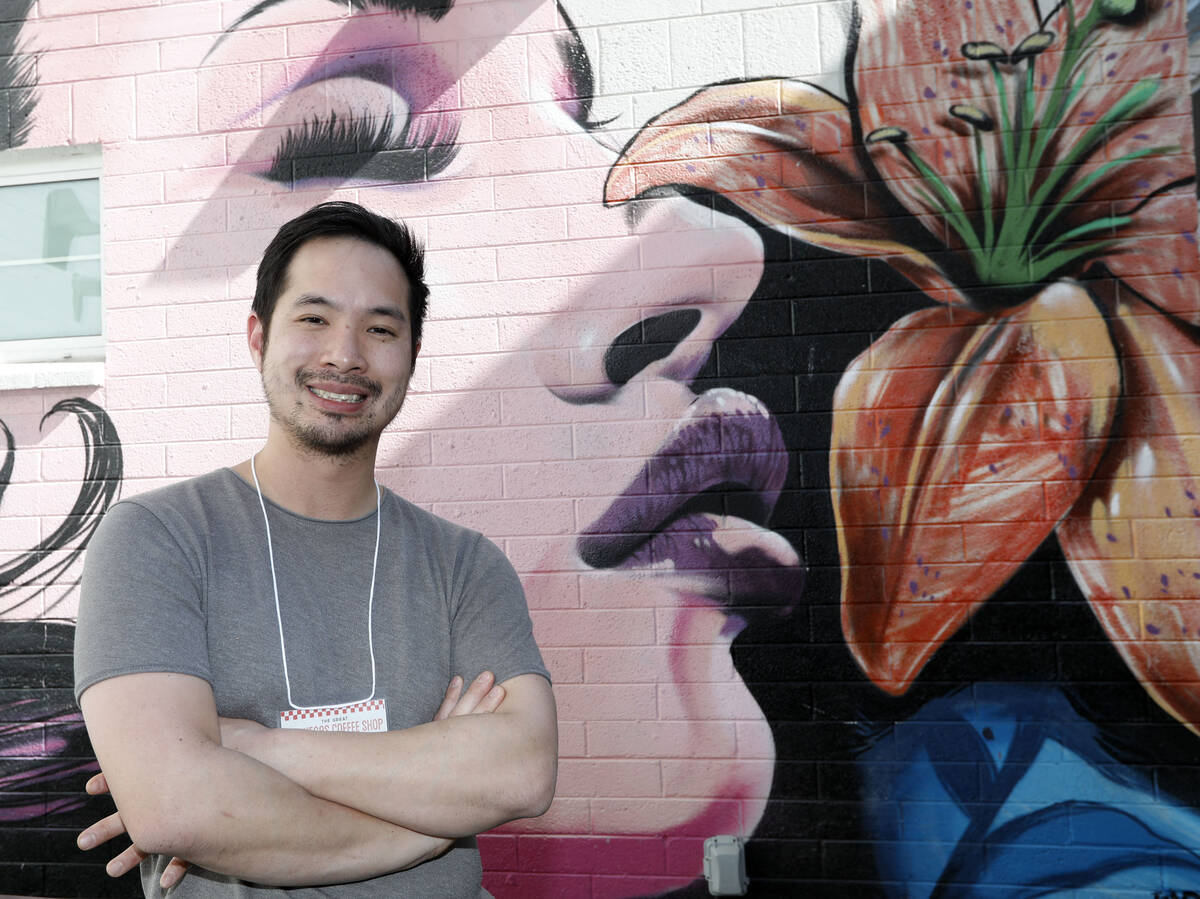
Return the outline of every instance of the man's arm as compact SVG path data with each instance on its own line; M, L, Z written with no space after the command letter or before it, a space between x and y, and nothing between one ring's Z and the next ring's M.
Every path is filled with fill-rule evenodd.
M549 683L539 674L526 674L504 681L504 700L493 714L451 717L404 730L366 734L270 729L243 722L222 722L222 741L282 773L312 794L413 830L445 837L473 835L513 819L543 814L553 797L557 766L557 729L554 699ZM468 693L487 694L493 683L487 671L468 688Z
M198 677L166 673L139 673L112 678L90 686L80 699L89 735L120 813L120 821L140 851L181 857L210 870L273 885L309 885L353 881L410 867L445 850L446 841L408 830L351 808L316 797L279 772L243 754L221 745L219 722L210 686Z

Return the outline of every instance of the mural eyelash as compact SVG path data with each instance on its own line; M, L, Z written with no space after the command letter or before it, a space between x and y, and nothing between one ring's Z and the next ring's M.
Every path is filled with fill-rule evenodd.
M413 119L408 120L399 134L395 135L395 117L390 111L381 115L368 114L352 117L340 117L333 111L327 119L315 116L286 131L269 168L261 175L266 179L287 184L311 179L334 178L354 178L403 183L427 180L446 169L459 152L457 123L438 120L433 127L413 128Z
M602 120L593 119L591 115L595 88L594 71L586 48L565 10L560 5L559 14L567 24L568 32L556 39L556 45L563 65L571 84L571 99L563 105L580 127L589 132L597 130L613 121L615 117Z

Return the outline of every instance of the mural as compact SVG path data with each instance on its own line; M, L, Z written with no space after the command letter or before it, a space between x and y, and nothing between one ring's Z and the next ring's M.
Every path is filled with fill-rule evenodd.
M116 111L133 84L137 130L114 114L96 127L108 173L147 198L108 200L110 356L104 403L60 402L83 426L88 471L67 524L0 572L0 590L63 576L115 495L238 461L266 434L260 393L240 343L254 263L277 224L323 198L350 198L414 222L429 243L434 305L411 397L381 456L384 484L501 542L522 575L559 698L563 754L558 799L548 815L480 839L494 895L705 896L699 847L712 833L746 834L753 895L1073 895L1075 890L1183 897L1200 885L1195 631L1200 628L1200 338L1194 165L1183 6L1173 0L1099 0L1042 7L1005 0L857 3L842 26L821 31L839 78L754 70L753 52L719 72L702 37L737 25L750 49L804 13L799 7L686 18L693 32L656 22L616 23L599 2L339 4L289 0L189 20L204 4L138 9L136 39L171 51L171 68L105 72L98 97ZM70 713L38 704L47 684L7 678L0 815L23 837L5 862L23 862L36 830L72 826L81 811L46 783L78 780L79 733L39 751L27 734ZM51 144L63 113L53 84L27 53L0 68L11 101L10 143ZM0 890L80 896L123 889L72 854L70 881L0 864ZM29 621L7 609L4 663L66 645L70 628ZM661 85L651 53L622 69L617 45L648 49L666 35L673 55ZM21 46L53 59L54 15L25 23ZM131 446L156 449L124 464L117 426ZM11 477L14 441L9 429L0 487ZM691 39L703 65L678 54Z
M56 402L40 421L43 426L48 418L63 413L71 413L77 417L82 435L85 458L83 476L77 498L61 524L26 555L0 567L0 601L32 585L46 587L54 585L76 562L107 508L115 500L121 482L122 458L120 443L114 424L102 408L82 397ZM16 459L16 440L7 425L0 421L6 445L4 460L0 468L0 501L11 478ZM22 607L18 600L6 605L5 612L14 612ZM56 606L51 603L42 610L50 613Z
M83 476L74 503L56 528L33 548L0 566L0 661L0 827L6 836L0 842L0 879L6 890L36 894L63 889L62 875L47 877L43 864L66 858L62 848L48 849L56 842L69 847L73 822L86 819L98 805L82 792L82 785L97 769L72 692L71 657L73 627L58 610L70 591L50 589L79 572L76 563L107 508L115 500L121 484L122 456L118 434L108 414L93 402L80 397L58 401L38 420L39 430L58 415L73 415L78 423L83 445ZM0 514L4 513L3 498L15 469L18 441L10 427L0 419L5 448L0 470ZM102 883L102 871L93 865L83 877L68 875L67 896ZM40 620L21 621L32 614L40 614Z

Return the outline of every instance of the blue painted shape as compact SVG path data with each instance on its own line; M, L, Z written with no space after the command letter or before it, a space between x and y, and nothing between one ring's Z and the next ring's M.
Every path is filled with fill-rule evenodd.
M1200 811L1157 794L1148 775L1117 762L1109 753L1095 724L1080 716L1058 688L1051 685L978 684L930 702L915 715L879 736L860 758L870 836L874 839L880 879L893 896L984 899L1053 895L1136 895L1147 897L1195 888L1200 880Z
M940 899L976 899L1003 886L1014 896L1041 896L1064 889L1079 889L1093 885L1117 873L1137 872L1149 890L1163 887L1161 865L1165 863L1187 872L1200 881L1200 859L1188 848L1154 831L1134 815L1103 803L1072 801L1048 806L1015 819L993 830L983 842L972 845L955 871L948 869L932 895ZM1072 833L1083 836L1085 841L1072 845L1068 842Z

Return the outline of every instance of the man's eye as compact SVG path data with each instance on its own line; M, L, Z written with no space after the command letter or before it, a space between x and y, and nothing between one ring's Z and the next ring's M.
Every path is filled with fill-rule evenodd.
M324 320L317 316L304 316L299 320L303 323L319 324L323 324Z
M458 153L457 124L448 119L420 128L420 135L412 135L411 118L397 134L394 117L390 111L380 116L369 113L351 118L341 117L334 111L326 118L315 116L286 132L268 170L262 174L263 178L286 184L315 179L355 179L406 183L426 180L447 168Z
M395 337L396 333L392 330L386 327L380 326L376 326L368 330L373 333L380 334L391 337Z

